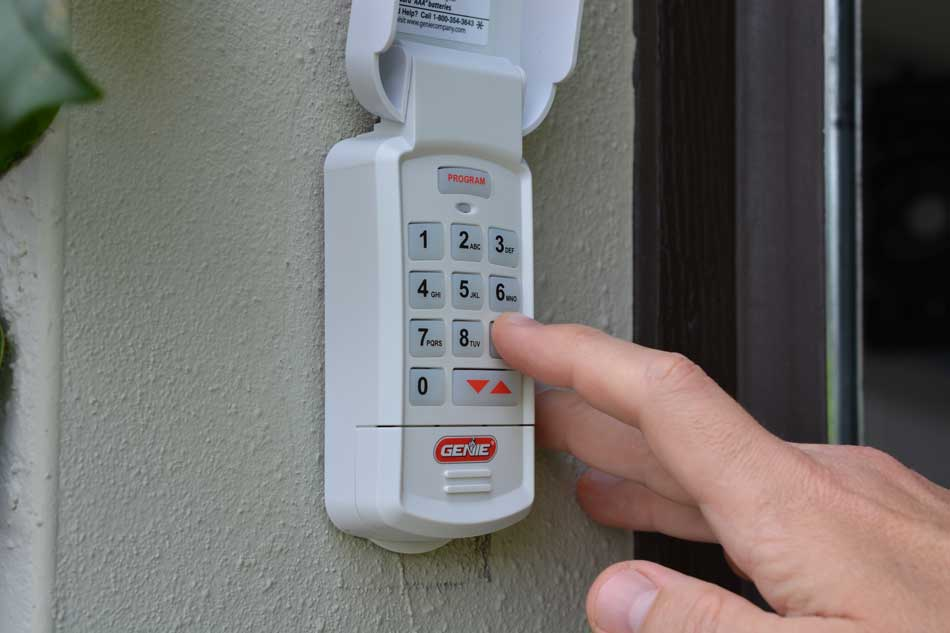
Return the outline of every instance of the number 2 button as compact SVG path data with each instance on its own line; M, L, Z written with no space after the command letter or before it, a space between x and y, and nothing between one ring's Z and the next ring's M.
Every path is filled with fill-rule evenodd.
M452 258L457 261L464 261L477 262L482 260L482 230L478 225L457 224L453 224L451 228L452 252Z

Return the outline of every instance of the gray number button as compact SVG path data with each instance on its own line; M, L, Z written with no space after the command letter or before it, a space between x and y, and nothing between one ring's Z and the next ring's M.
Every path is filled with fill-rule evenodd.
M521 308L521 285L518 279L507 277L491 276L489 280L490 306L491 310L495 312L519 312Z
M408 247L409 259L417 261L435 261L440 260L444 257L443 228L440 223L413 223L408 225Z
M415 309L442 309L445 304L445 284L444 275L440 272L411 272L409 276L409 292L410 306Z
M442 406L445 401L445 381L443 369L411 369L409 377L409 396L410 404L414 406Z
M489 241L488 250L490 263L501 266L515 268L519 266L520 256L520 246L518 235L513 231L506 230L495 228L489 228Z
M432 358L444 356L446 347L444 322L440 320L411 320L409 326L408 336L410 353L413 357Z
M484 285L482 275L472 274L455 273L452 277L453 299L453 305L456 309L471 310L477 310L481 309L484 303Z
M483 251L482 228L476 225L460 224L453 224L451 228L451 246L452 258L457 261L466 261L477 262L482 260L483 256Z
M453 354L458 357L469 357L473 358L482 356L484 351L485 344L483 323L478 321L455 321L453 324Z
M491 358L496 359L502 359L495 346L493 336L493 330L495 323L494 321L490 323L489 334L489 346L490 354Z

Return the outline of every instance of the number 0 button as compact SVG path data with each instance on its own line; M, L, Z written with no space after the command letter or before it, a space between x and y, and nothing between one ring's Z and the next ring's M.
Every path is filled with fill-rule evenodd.
M471 310L480 310L484 303L484 291L483 278L477 274L468 274L456 273L452 275L453 297L453 305L456 309Z
M409 395L410 403L414 406L441 406L445 401L445 381L443 369L411 369L409 379Z
M490 305L491 310L495 312L519 312L521 308L521 285L518 279L506 277L491 276L489 281Z
M489 261L493 264L513 268L518 267L520 256L520 246L517 234L513 231L494 228L489 228Z
M444 255L443 234L443 226L438 223L413 223L408 225L408 247L409 259L417 261L437 261L442 259Z

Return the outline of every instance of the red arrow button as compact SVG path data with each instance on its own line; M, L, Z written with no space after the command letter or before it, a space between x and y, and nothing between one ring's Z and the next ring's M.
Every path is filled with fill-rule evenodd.
M509 395L513 393L511 391L504 381L500 381L491 392L492 395Z
M476 393L479 394L483 391L490 381L488 380L483 380L471 379L466 381Z

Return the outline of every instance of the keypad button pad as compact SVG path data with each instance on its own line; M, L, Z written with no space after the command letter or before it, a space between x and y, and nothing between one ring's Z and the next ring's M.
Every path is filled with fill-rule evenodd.
M482 260L484 247L483 244L483 233L481 227L476 225L462 224L453 224L451 227L451 249L452 259L458 261L478 262Z
M435 358L444 356L446 351L445 326L444 320L412 320L409 325L408 340L410 353L413 357L422 358Z
M453 355L458 357L475 358L483 356L485 348L485 331L483 323L479 321L456 321L453 323L452 346L452 351Z
M409 396L410 404L414 406L442 406L445 402L445 372L441 369L410 369Z
M442 309L445 305L445 278L442 272L411 272L409 276L409 296L410 306L415 309Z
M489 328L489 343L490 357L496 359L502 359L495 346L493 336L493 329L495 325L495 322L491 322Z
M522 378L519 373L507 370L454 370L453 375L453 403L462 406L515 406L519 404L522 390Z
M521 285L519 280L514 278L509 277L491 276L489 280L490 309L495 312L519 312L521 309Z
M495 228L490 228L488 233L489 237L488 252L488 256L489 262L496 265L514 268L518 267L520 262L520 241L517 234L513 231Z
M483 277L477 274L454 273L452 277L453 307L457 309L466 310L480 310L484 304L484 297L485 291Z
M476 215L453 215L444 222L411 222L406 225L406 252L408 259L404 280L408 300L406 320L407 331L406 346L408 359L405 371L406 406L416 410L412 418L431 424L433 411L425 412L424 408L439 409L446 407L516 407L522 403L523 376L506 367L491 338L497 314L523 311L522 284L518 270L522 265L522 245L517 231L479 223Z
M407 241L409 258L416 261L438 261L444 258L443 227L441 223L413 223L408 225Z

